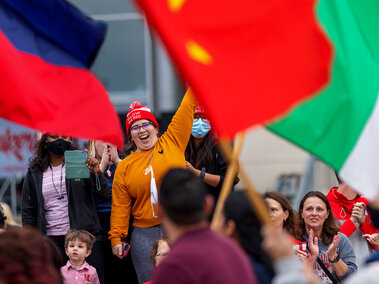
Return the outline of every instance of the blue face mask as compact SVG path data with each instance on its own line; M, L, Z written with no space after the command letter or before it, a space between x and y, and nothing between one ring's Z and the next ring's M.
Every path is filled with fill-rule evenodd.
M209 122L205 122L203 119L199 118L196 120L194 120L192 130L192 135L197 138L201 138L205 136L211 129Z

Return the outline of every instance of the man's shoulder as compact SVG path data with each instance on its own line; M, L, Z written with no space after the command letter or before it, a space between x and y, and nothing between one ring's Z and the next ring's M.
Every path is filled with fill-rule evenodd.
M230 259L232 258L238 261L242 262L247 260L247 256L243 252L236 242L223 236L216 234L210 230L206 230L196 235L189 235L185 238L179 241L172 249L170 256L174 259L187 260L190 264L194 259L197 265L207 265L211 266L217 263L217 265L229 264Z
M204 281L211 281L209 283L221 283L226 279L229 284L232 278L239 283L246 280L248 283L252 282L253 276L250 262L239 246L233 241L210 231L201 232L195 235L191 234L181 240L173 246L169 254L157 268L154 272L154 276L153 281L160 279L157 283L205 283ZM170 275L170 281L168 282L167 275ZM159 281L164 279L165 281Z
M186 234L177 244L176 249L179 251L184 250L188 250L190 245L192 251L199 253L204 253L207 251L203 248L209 248L221 246L228 247L232 247L234 248L239 246L233 241L212 231L208 228L204 228L197 231Z

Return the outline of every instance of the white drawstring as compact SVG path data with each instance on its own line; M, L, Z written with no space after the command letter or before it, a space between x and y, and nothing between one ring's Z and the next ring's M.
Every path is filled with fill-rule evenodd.
M340 214L341 218L345 218L346 217L346 213L343 207L341 207L341 209Z
M151 165L149 165L149 168L151 176L150 186L151 200L152 213L154 218L158 218L158 216L155 212L154 206L157 206L158 204L158 195L156 183L155 178L153 171L153 169ZM147 174L147 172L144 173Z

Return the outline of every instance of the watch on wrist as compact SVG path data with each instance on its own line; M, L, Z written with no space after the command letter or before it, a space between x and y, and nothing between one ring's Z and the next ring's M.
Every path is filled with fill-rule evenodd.
M206 168L202 167L200 175L200 178L203 180L205 176L205 169Z
M340 259L340 258L339 254L337 254L334 260L330 260L331 263L335 263L339 261Z

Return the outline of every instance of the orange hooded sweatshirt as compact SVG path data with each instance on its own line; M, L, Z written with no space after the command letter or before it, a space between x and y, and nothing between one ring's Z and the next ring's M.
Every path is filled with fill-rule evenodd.
M167 130L158 140L154 147L147 151L136 152L134 151L122 161L118 165L116 170L112 188L111 230L109 232L109 238L113 246L120 243L122 239L128 235L128 230L130 213L132 213L134 220L133 226L146 228L160 224L160 220L154 217L150 197L150 189L151 173L147 170L151 162L158 190L163 178L169 169L177 167L186 168L184 153L191 134L194 113L197 103L190 88L185 95L179 108L173 118ZM132 200L134 204L132 207Z

